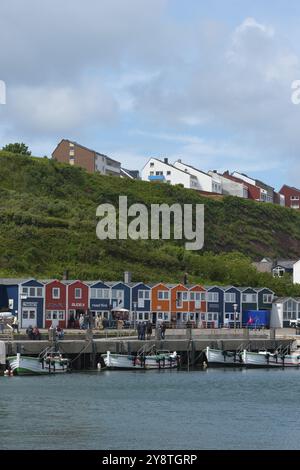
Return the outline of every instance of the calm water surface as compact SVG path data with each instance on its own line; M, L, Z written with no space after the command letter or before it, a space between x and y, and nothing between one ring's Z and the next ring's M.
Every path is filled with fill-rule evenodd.
M78 373L45 377L0 377L0 449L199 449L300 449L300 370L215 370L204 371L150 371Z

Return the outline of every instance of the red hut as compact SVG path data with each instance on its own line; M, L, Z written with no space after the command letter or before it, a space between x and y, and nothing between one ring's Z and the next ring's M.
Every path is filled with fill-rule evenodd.
M75 318L75 326L79 326L79 318L81 314L85 315L88 311L89 289L88 285L78 280L74 281L68 281L67 297L68 313L67 319L68 321L68 325L70 325L70 319Z
M64 329L67 325L66 318L67 303L66 305L66 293L67 289L65 284L58 280L54 280L48 282L45 286L45 306L46 314L45 323L45 327L48 328L52 325L54 327L58 326Z

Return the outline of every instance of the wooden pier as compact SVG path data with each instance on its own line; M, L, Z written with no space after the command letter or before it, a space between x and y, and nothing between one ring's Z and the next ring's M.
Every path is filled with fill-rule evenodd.
M240 351L245 348L252 351L265 350L273 351L280 346L290 346L295 339L293 335L277 336L275 331L250 332L249 330L168 330L165 340L157 339L154 334L151 340L141 341L131 332L122 331L122 334L113 336L112 334L100 337L89 331L79 334L78 332L67 334L64 340L57 341L46 339L35 341L24 338L12 339L6 339L6 352L8 356L17 354L37 356L46 348L55 344L61 353L73 360L75 369L88 369L95 368L102 355L109 351L113 353L128 354L134 354L143 348L150 349L154 347L158 350L176 351L182 358L182 364L196 365L201 358L201 352L208 347L230 351Z

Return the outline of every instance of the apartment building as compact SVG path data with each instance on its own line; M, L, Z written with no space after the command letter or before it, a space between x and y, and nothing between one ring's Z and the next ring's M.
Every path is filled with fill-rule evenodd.
M259 180L251 178L247 175L236 171L232 173L232 177L233 176L247 183L258 188L259 188L259 201L263 202L274 203L274 188L270 186Z
M196 177L198 182L198 189L202 191L215 193L222 194L222 184L217 176L213 174L206 173L192 166L185 163L179 158L174 164L175 167L179 169Z
M283 185L283 186L278 193L285 197L285 206L293 209L300 210L300 190L294 187L286 186L288 185Z
M215 169L214 171L210 171L208 172L212 177L217 178L222 188L222 193L225 195L229 195L236 196L242 198L248 198L248 188L246 184L244 182L240 181L235 181L234 179L230 179L228 178L224 175L219 174Z
M191 189L195 189L200 190L197 177L188 172L184 171L169 163L168 158L164 158L164 161L156 158L150 158L142 170L142 180L146 181L155 182L162 182L173 185L182 184L186 188Z
M63 139L56 147L52 154L52 158L60 162L85 168L90 173L98 172L104 175L120 176L121 172L121 163L105 155L88 148L76 142L65 139Z

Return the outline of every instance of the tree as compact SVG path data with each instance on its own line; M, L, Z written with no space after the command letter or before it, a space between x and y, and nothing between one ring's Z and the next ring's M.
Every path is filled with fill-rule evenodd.
M28 147L23 143L10 143L3 147L2 151L7 151L16 154L18 154L30 156L31 155L31 151L29 151Z

